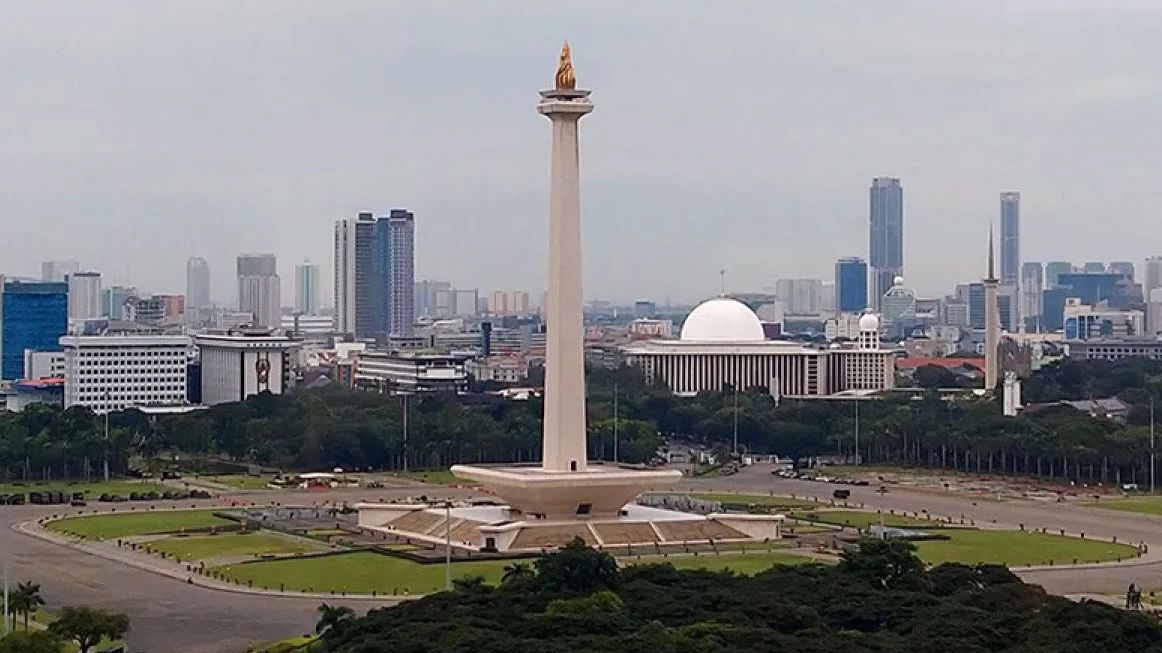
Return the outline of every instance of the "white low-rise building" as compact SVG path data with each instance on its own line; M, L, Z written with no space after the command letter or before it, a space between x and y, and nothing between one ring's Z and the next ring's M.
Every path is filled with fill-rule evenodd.
M355 364L354 386L372 391L409 393L420 392L462 392L467 390L467 372L465 366L468 356L403 352L366 351L359 354Z
M483 359L470 359L465 364L465 370L479 382L492 382L516 384L524 382L528 377L528 361L522 357L517 356L509 357L495 356Z
M100 413L137 406L183 405L187 403L187 370L189 358L190 338L183 335L97 335L93 336L65 336L60 339L65 359L65 407L84 406Z
M642 368L648 382L664 384L676 394L691 395L706 391L722 391L730 387L767 389L774 395L784 397L819 397L852 390L888 390L894 387L894 351L881 348L878 317L865 313L859 320L856 342L849 346L812 347L801 343L765 339L762 322L748 306L733 299L718 297L702 303L687 317L678 340L654 340L630 344L621 348L628 362Z
M210 405L241 401L250 396L269 391L274 394L282 394L294 385L292 357L300 342L286 336L274 334L270 329L236 329L225 332L197 334L194 341L200 351L201 371L201 399L203 404Z

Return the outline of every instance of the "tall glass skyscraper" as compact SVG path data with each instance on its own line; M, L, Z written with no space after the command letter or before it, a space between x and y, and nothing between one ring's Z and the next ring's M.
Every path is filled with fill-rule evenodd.
M294 283L294 306L296 313L311 315L317 314L320 306L319 266L308 261L302 263L295 266Z
M1051 261L1045 264L1044 277L1044 283L1045 289L1053 289L1060 285L1059 279L1061 275L1072 273L1073 269L1072 263L1067 261Z
M210 272L208 262L202 257L190 257L187 262L186 309L196 312L203 309L207 309L211 306L210 293Z
M1000 223L1001 239L1000 262L1000 283L1005 284L1017 284L1019 279L1020 259L1019 234L1020 230L1020 193L1013 191L1000 193Z
M0 380L16 380L22 377L24 370L24 350L45 351L60 351L59 338L66 335L68 323L68 282L27 282L5 281L0 276Z
M903 275L903 191L899 178L878 177L873 179L869 192L869 261L871 272L869 294L875 303L875 308L879 310L881 297L892 287L894 278Z
M835 265L835 282L836 310L840 313L855 313L863 311L868 305L868 269L866 261L859 257L847 257L838 259Z
M375 216L371 213L360 213L355 220L338 220L335 226L335 294L336 330L342 333L352 333L358 338L383 338L394 335L411 335L415 316L414 245L414 214L404 209L392 209L388 216Z

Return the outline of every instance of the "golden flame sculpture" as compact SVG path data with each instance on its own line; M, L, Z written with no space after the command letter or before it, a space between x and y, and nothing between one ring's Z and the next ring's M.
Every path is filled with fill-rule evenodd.
M567 40L561 49L559 65L555 77L555 88L561 90L571 90L575 89L576 83L575 75L571 59L571 53Z

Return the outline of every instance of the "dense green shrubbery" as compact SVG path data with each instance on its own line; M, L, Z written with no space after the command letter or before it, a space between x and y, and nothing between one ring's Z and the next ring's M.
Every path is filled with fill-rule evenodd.
M1142 653L1162 651L1162 627L1149 617L1097 604L1077 604L1022 583L1004 567L947 564L925 571L907 542L869 540L837 566L778 566L752 577L702 571L678 571L667 565L636 566L617 571L608 556L577 544L538 562L536 577L522 576L493 589L475 584L391 608L377 610L329 630L317 646L330 653L547 653L648 651L654 653L772 652L795 653L913 652Z

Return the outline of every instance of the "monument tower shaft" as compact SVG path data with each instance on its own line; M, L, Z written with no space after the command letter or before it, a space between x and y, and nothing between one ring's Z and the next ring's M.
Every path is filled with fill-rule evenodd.
M588 91L576 89L568 43L563 47L554 89L542 91L537 110L551 121L549 277L545 312L546 330L546 347L542 468L548 471L585 471L587 442L584 371L579 148L578 127L580 118L593 110Z

